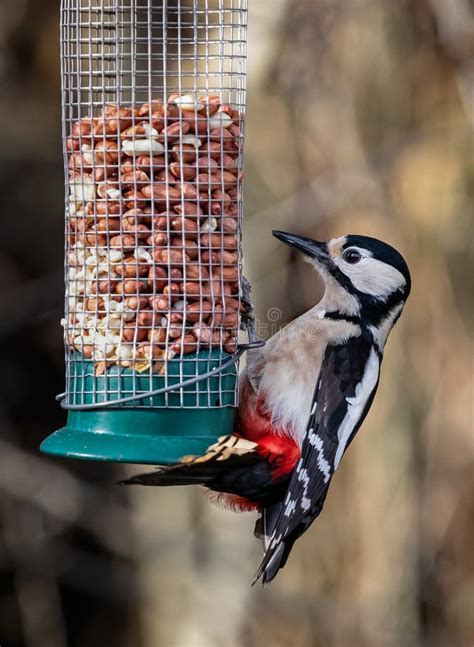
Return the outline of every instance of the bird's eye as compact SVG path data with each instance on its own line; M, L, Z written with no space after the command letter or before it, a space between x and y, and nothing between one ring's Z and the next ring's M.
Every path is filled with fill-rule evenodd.
M343 254L343 260L348 263L350 264L354 264L360 261L361 259L361 255L357 250L351 249L347 249Z

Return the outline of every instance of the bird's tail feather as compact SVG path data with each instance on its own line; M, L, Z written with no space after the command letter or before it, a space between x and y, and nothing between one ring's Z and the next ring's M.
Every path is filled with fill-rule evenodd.
M262 540L264 551L268 549L270 540L273 534L283 506L282 502L278 502L273 505L265 507L255 525L254 535L258 538Z
M272 547L271 542L274 537L276 527L280 518L283 507L283 502L279 502L263 509L262 514L256 524L254 535L262 540L264 549L264 556L255 577L253 584L255 584L261 577L263 585L270 583L285 564L294 542L292 541L287 547L287 540L283 539L276 545Z
M280 569L284 567L291 552L295 539L288 537L283 539L274 546L270 547L266 550L263 559L254 577L253 586L261 578L264 586L270 583L275 577Z

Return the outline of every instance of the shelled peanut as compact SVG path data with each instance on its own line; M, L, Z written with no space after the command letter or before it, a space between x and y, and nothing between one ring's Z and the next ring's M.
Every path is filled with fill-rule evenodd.
M72 124L66 143L69 173L67 315L64 322L68 346L96 362L96 372L100 373L113 364L143 370L165 370L166 360L208 348L221 348L229 353L235 352L241 309L240 297L239 214L241 170L241 114L229 105L221 104L217 96L172 95L166 102L158 100L135 107L106 105L99 117L86 117Z

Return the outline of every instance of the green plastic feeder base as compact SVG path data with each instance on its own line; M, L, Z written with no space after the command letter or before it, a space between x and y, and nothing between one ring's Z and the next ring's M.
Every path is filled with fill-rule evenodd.
M67 426L57 431L43 441L40 448L43 453L72 458L146 464L170 464L178 461L185 455L201 455L219 436L232 432L234 411L233 407L213 409L194 410L172 409L158 410L154 409L79 411L69 411Z
M136 404L146 403L153 406L121 406L96 409L70 410L68 414L67 425L46 438L40 446L42 452L57 456L104 461L164 465L177 462L184 456L201 454L222 435L232 434L234 421L234 393L236 378L236 370L234 366L220 375L216 375L183 389L182 400L178 392L169 393L166 408L164 395L150 397ZM130 370L113 367L103 376L95 377L93 362L80 360L69 363L69 377L72 404L88 405L94 402L117 399L131 392L147 392L166 386L164 376L153 376L151 383L148 375L137 375ZM175 360L168 363L168 384L177 383L220 364L229 356L214 350L211 355L191 357L183 362ZM213 406L205 406L211 402ZM194 408L197 403L200 408Z

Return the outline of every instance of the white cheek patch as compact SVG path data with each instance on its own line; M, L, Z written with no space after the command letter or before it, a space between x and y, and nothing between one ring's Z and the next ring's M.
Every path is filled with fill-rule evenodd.
M394 267L372 257L364 256L360 262L352 265L341 260L336 261L339 268L345 275L349 277L354 287L360 292L374 296L385 298L405 285L406 281L403 275Z

